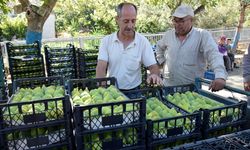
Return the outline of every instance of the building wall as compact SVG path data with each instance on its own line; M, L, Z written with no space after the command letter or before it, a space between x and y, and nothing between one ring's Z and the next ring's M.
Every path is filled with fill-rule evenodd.
M44 25L43 30L42 38L44 39L55 38L56 33L55 30L55 20L56 18L54 13L52 12L46 21Z

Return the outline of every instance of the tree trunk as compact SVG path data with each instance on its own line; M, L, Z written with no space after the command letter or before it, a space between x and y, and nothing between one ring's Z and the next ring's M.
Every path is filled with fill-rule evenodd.
M232 50L236 50L240 37L240 33L243 27L243 24L245 20L245 12L247 5L246 3L242 2L239 4L241 5L240 8L240 16L237 28L236 29L236 30L232 46Z
M44 1L43 5L39 7L31 4L29 0L19 0L20 4L20 5L15 6L14 9L16 13L26 12L26 16L28 24L27 28L26 39L26 43L29 44L39 40L40 44L42 39L42 35L43 27L45 22L49 16L55 5L57 1L58 0L48 0Z

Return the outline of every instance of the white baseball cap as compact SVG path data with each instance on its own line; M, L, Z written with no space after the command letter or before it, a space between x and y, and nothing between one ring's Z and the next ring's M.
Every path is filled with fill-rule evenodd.
M191 16L194 17L194 13L193 9L189 6L185 4L181 4L179 7L178 6L172 16L174 17L183 18L187 16Z

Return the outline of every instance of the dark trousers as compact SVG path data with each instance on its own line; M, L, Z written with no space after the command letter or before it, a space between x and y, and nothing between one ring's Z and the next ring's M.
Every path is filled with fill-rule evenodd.
M225 68L226 68L226 71L231 71L232 69L231 61L230 60L229 56L223 56Z
M123 89L120 89L120 91L124 93L129 99L134 99L141 98L142 95L139 89L140 89L140 86L138 86L132 89L125 89L127 90Z
M228 57L230 58L231 64L231 68L235 67L234 63L235 59L235 55L232 53L228 53Z

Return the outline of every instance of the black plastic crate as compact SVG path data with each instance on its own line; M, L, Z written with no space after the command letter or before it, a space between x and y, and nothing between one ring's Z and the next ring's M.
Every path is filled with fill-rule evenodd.
M5 79L5 74L4 65L3 58L4 57L0 56L0 81L6 80Z
M13 84L12 83L13 94L15 94L16 93L18 89L23 88L34 88L38 86L44 86L42 85L48 86L52 85L56 86L57 85L62 85L63 87L64 83L64 78L59 76L53 76L51 77L45 77L29 78L19 79L15 80Z
M141 66L142 79L142 83L141 86L140 84L141 88L147 87L147 76L148 78L147 70L148 72L147 67Z
M185 144L177 147L171 148L168 149L170 150L217 150L217 149L221 150L236 149L240 149L244 150L246 149L250 149L250 130L248 129L249 130L245 130L238 132L230 134L223 135L219 137L215 138L208 139L191 143Z
M38 55L36 56L24 56L26 57L21 56L9 57L9 61L10 71L12 82L17 79L26 78L41 77L45 77L45 72L43 56L42 55Z
M89 90L99 88L97 87L102 87L106 88L110 86L111 85L117 86L117 82L115 78L113 77L109 77L107 78L103 78L87 79L73 79L69 80L68 87L68 91L71 96L71 93L73 89L74 88L79 87L77 88L85 89L87 87Z
M32 127L40 125L48 124L56 122L60 123L69 122L70 104L68 95L65 95L66 92L63 90L64 94L62 97L52 98L42 98L38 100L31 100L23 98L25 100L18 102L12 103L14 96L21 90L19 89L27 86L31 88L37 87L41 87L43 85L57 85L64 87L63 78L57 77L46 77L48 78L42 77L44 78L21 79L15 81L13 87L14 94L12 96L9 100L7 104L0 104L0 117L2 121L0 123L0 129L5 131L8 130L12 130L21 128L25 128Z
M47 72L48 76L62 76L66 79L72 79L77 78L77 71L76 52L75 48L72 44L68 44L67 46L62 48L56 47L50 48L52 47L46 46L45 47L45 55Z
M250 129L246 130L245 130L231 134L227 135L226 135L221 136L225 138L228 140L236 143L240 145L245 148L250 149Z
M79 48L78 50L77 48L77 62L78 74L79 78L94 78L95 76L95 69L97 65L98 51L99 50L83 50Z
M38 41L32 44L29 44L15 45L10 42L6 43L7 53L8 53L8 57L20 56L24 56L29 55L27 56L34 55L40 55L41 53L39 42Z
M142 99L126 100L106 103L86 105L87 106L73 106L73 113L74 121L76 128L77 132L88 132L102 130L113 129L129 125L130 124L145 124L145 101L141 98ZM69 94L70 96L73 89L76 88L85 89L86 87L90 90L92 89L96 89L100 86L106 88L117 83L115 78L97 78L95 79L75 79L69 80L68 86ZM120 110L116 113L116 107Z
M0 103L5 103L8 99L8 91L6 87L1 87L0 90Z
M189 91L198 93L198 94L209 98L216 101L224 104L224 106L216 108L210 109L202 109L202 128L203 138L207 138L221 135L223 134L235 132L244 129L244 125L246 122L246 118L247 102L241 101L243 102L238 102L230 100L224 97L213 94L210 92L202 90L200 87L192 84L187 84L189 85L172 86L163 88L163 97L164 97L169 94L173 94L177 92L182 93ZM169 101L167 102L172 105L181 109L184 109L177 106Z
M189 143L175 147L171 148L166 149L168 150L217 150L215 149L210 145L203 141L196 141L198 142Z
M18 150L49 149L66 149L71 150L73 145L72 144L72 134L68 134L72 131L69 131L70 129L67 124L57 123L53 123L55 124L49 124L42 126L37 127L27 128L16 130L4 131L0 131L0 136L2 137L0 140L0 145L2 145L1 150L11 150L13 149Z
M247 148L245 148L240 145L239 144L232 141L228 140L227 139L222 137L217 137L219 138L213 138L205 140L205 142L215 149L218 150L216 149L221 150L247 150Z
M200 138L201 134L200 130L201 126L201 114L202 113L198 112L192 114L188 114L187 112L177 108L170 105L165 101L161 98L160 89L161 88L149 88L145 89L130 91L124 93L129 93L134 95L137 96L145 97L147 98L156 97L165 104L165 105L170 108L174 108L183 115L180 116L163 118L164 119L151 120L147 120L147 139L146 141L147 145L147 149L154 149L160 146L165 145L166 147L171 146L178 144L178 142L187 141L194 141ZM171 124L172 126L168 125Z
M140 150L146 149L145 142L145 126L144 126L138 125L140 126L131 126L123 127L118 129L106 130L102 132L97 132L84 134L80 134L76 131L76 146L78 150L89 150L98 149L107 150L128 149L142 149Z

